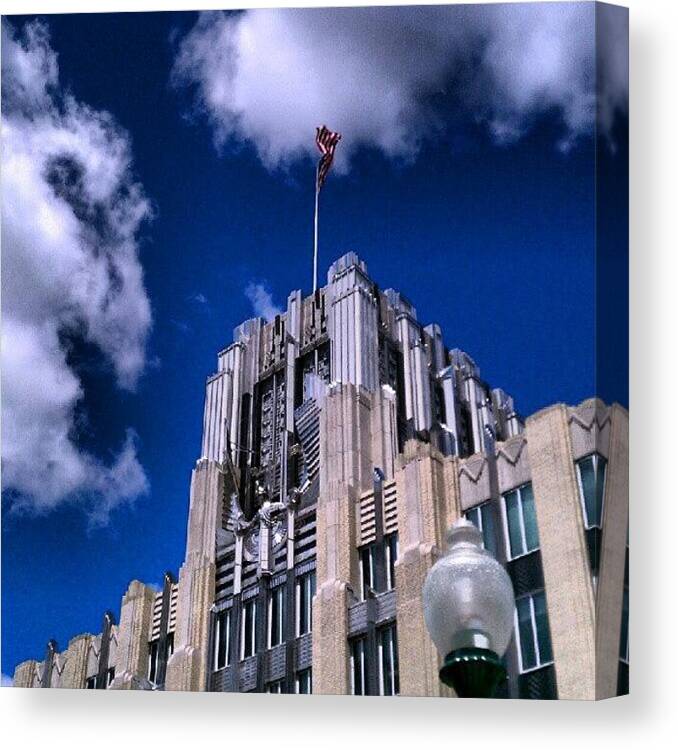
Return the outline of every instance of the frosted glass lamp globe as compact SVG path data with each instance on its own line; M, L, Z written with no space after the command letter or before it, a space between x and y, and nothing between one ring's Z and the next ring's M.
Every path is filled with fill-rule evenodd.
M447 533L448 552L436 562L427 575L423 589L424 618L431 637L440 653L446 660L441 672L441 679L451 685L449 671L463 656L466 670L469 662L483 661L486 670L488 660L505 675L499 661L507 649L513 629L515 601L511 580L505 570L489 552L483 548L481 534L473 524L460 518ZM460 672L455 666L453 671Z

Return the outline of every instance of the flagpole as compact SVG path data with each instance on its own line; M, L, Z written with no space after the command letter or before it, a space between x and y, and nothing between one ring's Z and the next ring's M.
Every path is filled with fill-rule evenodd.
M314 222L314 245L313 268L313 292L315 296L317 289L317 275L318 253L318 220L319 198L319 187L318 183L319 171L319 163L316 169L315 186L315 199Z

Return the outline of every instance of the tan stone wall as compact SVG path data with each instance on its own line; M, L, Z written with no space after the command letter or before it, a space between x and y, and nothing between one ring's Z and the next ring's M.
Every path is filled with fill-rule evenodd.
M179 599L177 611L177 627L174 638L180 643L168 661L165 686L166 690L191 691L201 691L206 689L209 629L209 614L215 593L215 566L214 562L204 561L204 565L196 565L194 560L192 564L186 564L181 568L179 578Z
M350 694L350 684L348 644L348 607L353 597L352 593L345 582L335 579L321 583L313 600L313 626L312 637L313 659L313 692L317 694Z
M41 663L34 660L27 660L17 665L14 674L14 687L28 688L39 687L38 676L42 667Z
M426 628L423 612L422 590L427 573L439 555L437 548L424 544L415 547L411 547L402 552L396 566L397 618L400 694L406 696L450 696L454 693L441 683L438 676L441 660Z
M539 412L526 420L526 431L540 541L550 627L559 699L594 699L596 695L595 607L593 589L572 452L567 408L561 404Z
M424 621L422 590L427 573L443 548L446 529L459 517L458 464L457 459L445 459L429 446L412 441L407 444L396 473L400 554L396 567L396 596L400 689L400 694L411 696L439 696L453 694L438 679L440 658L430 637Z
M148 644L149 626L152 618L155 590L137 580L131 582L122 600L120 619L118 630L118 645L114 667L116 675L110 688L117 689L125 689L150 688L147 677L149 649Z
M179 573L175 649L167 664L166 690L200 691L206 689L209 634L209 614L215 595L216 533L221 524L224 487L224 477L218 465L214 461L200 460L192 474L188 528L185 560Z
M608 410L592 400L573 410L559 404L529 417L525 434L498 445L497 467L500 492L531 478L533 485L559 698L604 698L616 693L625 545L628 519L628 414L616 405ZM317 504L316 593L313 604L313 692L341 694L350 692L348 633L348 611L360 586L358 558L359 496L372 490L374 465L388 469L387 448L392 438L392 403L381 394L371 395L351 385L333 385L321 414L320 496ZM410 440L394 464L400 549L395 579L401 695L436 696L452 694L437 680L440 661L423 619L422 587L428 570L442 550L446 531L467 507L490 497L488 460L480 454L464 459L444 457L430 446ZM167 666L166 689L202 691L206 688L209 614L215 595L216 534L221 522L224 482L219 464L201 459L193 472L185 560L179 574L175 650ZM109 663L116 668L115 689L147 688L148 640L156 591L134 580L125 594ZM574 459L592 443L586 430L603 429L608 461L598 595L594 600ZM85 634L70 641L68 649L57 657L52 685L84 687L93 635ZM40 686L41 663L28 660L16 667L16 686Z
M88 661L89 652L92 639L91 634L82 634L72 639L69 643L68 648L64 655L65 659L63 671L61 675L60 687L64 688L79 689L84 688L87 675Z
M618 405L612 405L610 412L611 418L608 459L603 512L603 528L596 602L596 698L601 699L616 696L617 684L626 548L628 524L629 473L628 413Z
M313 692L321 694L345 694L350 692L348 643L348 608L359 586L359 571L357 549L356 512L360 491L371 487L372 474L370 442L371 404L369 397L354 386L346 384L334 388L326 399L320 422L321 446L320 491L316 514L316 572L317 590L313 602Z

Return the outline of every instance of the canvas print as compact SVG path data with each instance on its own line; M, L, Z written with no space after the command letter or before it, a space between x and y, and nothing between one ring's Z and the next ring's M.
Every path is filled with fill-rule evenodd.
M592 2L276 9L2 17L2 684L28 688L596 700L622 695L629 690L628 372L628 12L622 7Z

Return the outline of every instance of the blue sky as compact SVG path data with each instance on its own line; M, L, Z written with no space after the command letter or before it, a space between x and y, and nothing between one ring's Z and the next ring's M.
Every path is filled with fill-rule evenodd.
M127 222L111 233L111 253L123 257L105 299L121 295L122 308L114 315L78 301L80 313L72 318L59 306L57 371L80 384L68 402L68 450L74 467L90 466L97 482L67 476L43 498L33 482L42 479L40 455L32 468L25 456L6 458L7 435L3 434L2 673L11 674L17 662L41 657L49 637L64 647L77 632L97 632L105 609L117 611L127 583L133 578L160 583L165 569L177 572L183 557L190 471L200 449L204 380L215 369L217 351L230 342L233 327L253 313L251 288L266 288L273 304L283 306L290 289L311 287L314 127L324 121L344 133L343 151L322 195L320 269L348 250L357 250L380 286L401 289L416 305L421 322L439 322L448 346L466 349L480 365L484 378L512 394L524 415L556 401L577 402L595 393L627 404L626 328L594 341L596 292L601 295L601 278L623 285L627 145L619 99L610 94L600 108L597 142L586 93L592 76L593 12L580 5L567 17L535 17L533 25L511 25L512 16L484 19L449 17L455 33L436 38L424 55L419 41L440 28L440 16L391 16L386 9L360 21L366 35L353 45L352 28L359 24L344 13L337 31L338 49L353 57L345 77L326 80L328 102L315 111L314 77L304 68L327 18L315 16L197 16L197 13L50 16L40 18L49 40L41 36L34 49L43 50L40 69L51 85L40 88L40 98L27 99L34 79L9 103L19 132L29 106L37 123L48 106L81 124L106 130L113 144L126 143L129 165L124 155L109 167L126 190L115 194L103 219L98 212L79 210L84 226L120 220L122 204ZM228 76L209 52L245 24L260 44L276 39L270 54L242 61L253 67ZM529 32L545 28L577 49L549 62L552 78L532 78L544 51ZM595 259L596 189L607 238L606 263L598 265L598 292ZM3 298L20 285L3 234ZM28 311L7 309L3 299L3 317L35 326L36 300ZM467 52L481 37L489 52L477 70ZM124 283L122 293L116 279L143 269L143 279ZM92 112L109 112L117 125L92 120ZM12 18L14 38L33 19ZM47 381L35 381L41 397L30 401L47 402ZM73 114L63 96L88 105ZM595 361L603 353L612 365L596 371ZM77 190L80 183L71 175L60 188ZM143 197L130 193L130 185L143 185ZM3 345L3 370L13 350ZM516 49L527 50L528 60L516 60ZM376 20L385 38L369 32ZM3 219L12 196L3 195ZM9 381L9 407L14 408L14 391ZM58 74L48 64L57 53Z

